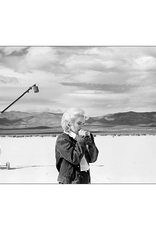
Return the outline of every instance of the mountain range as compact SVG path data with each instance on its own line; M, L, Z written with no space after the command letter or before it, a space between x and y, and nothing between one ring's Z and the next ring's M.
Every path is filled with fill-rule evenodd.
M60 127L61 117L62 117L62 113L43 112L42 113L36 112L27 112L12 111L8 112L4 112L3 114L0 114L0 129L13 129L34 128L56 128ZM111 127L124 125L129 126L135 126L152 127L156 127L156 112L138 112L131 111L127 112L123 112L119 113L109 114L103 116L91 117L86 121L86 125L88 126L101 127Z

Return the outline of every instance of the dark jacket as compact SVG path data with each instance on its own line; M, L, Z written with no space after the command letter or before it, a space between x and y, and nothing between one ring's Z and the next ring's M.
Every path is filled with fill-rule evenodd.
M90 172L88 169L87 173L83 171L80 171L80 162L83 156L85 155L85 157L88 163L92 163L96 161L98 156L98 150L94 142L94 138L92 134L91 135L90 141L88 141L83 137L78 137L74 139L67 134L63 133L58 136L58 137L56 141L55 151L56 163L56 167L59 173L58 178L58 182L65 184L69 184L76 183L80 184L83 183L90 183Z

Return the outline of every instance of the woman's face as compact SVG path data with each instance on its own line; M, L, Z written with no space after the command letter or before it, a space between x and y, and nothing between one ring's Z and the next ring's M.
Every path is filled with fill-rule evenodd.
M70 127L71 131L72 131L77 134L78 134L78 133L82 128L85 122L85 119L82 117L77 118L73 123L72 122Z

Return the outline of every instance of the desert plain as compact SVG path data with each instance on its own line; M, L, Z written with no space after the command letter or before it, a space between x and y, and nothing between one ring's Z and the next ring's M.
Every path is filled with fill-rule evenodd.
M99 150L99 155L97 161L91 164L90 165L92 184L119 183L156 183L156 135L139 135L141 136L133 135L95 135L95 142ZM47 184L57 184L57 177L58 173L55 166L55 144L57 136L50 135L28 136L22 136L0 136L0 143L1 152L0 161L0 183L17 183L24 184L22 183L34 184L38 183ZM7 170L5 166L8 161L11 167Z

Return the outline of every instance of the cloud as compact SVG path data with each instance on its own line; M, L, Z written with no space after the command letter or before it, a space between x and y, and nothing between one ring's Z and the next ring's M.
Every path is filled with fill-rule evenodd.
M7 95L10 84L11 88L15 88L16 84L19 83L17 88L13 95L17 95L35 83L39 85L40 91L36 98L33 93L28 96L36 100L38 107L42 105L51 106L55 109L64 109L71 105L82 106L85 108L97 109L97 111L107 109L113 111L137 108L147 108L149 109L156 104L155 100L156 96L155 92L156 82L155 74L156 70L156 47L3 47L3 50L0 46L0 80L4 95ZM54 102L45 102L43 101L51 97ZM28 97L24 98L28 100Z
M94 57L93 57L89 55L88 56L82 55L75 56L77 55L71 57L65 62L67 63L64 63L66 68L69 70L78 70L76 71L83 70L92 70L102 72L114 71L113 72L118 70L121 69L121 65L123 70L124 69L124 65L122 62L122 60L115 60L117 61L111 60L103 60L102 58Z
M140 70L147 70L145 71L150 70L156 71L156 59L155 57L147 56L141 56L143 57L136 58L134 61L134 68Z
M67 69L71 71L74 70L92 70L102 72L116 72L114 73L121 72L119 73L134 71L142 71L152 69L156 70L155 69L156 63L155 59L156 53L156 47L151 48L135 47L92 47L90 48L89 48L84 52L80 55L70 55L69 57L64 64Z
M84 89L87 90L94 90L95 93L101 93L101 91L105 92L105 91L117 93L123 93L131 90L132 89L136 88L136 86L127 85L108 84L99 84L83 83L65 83L65 82L60 84L67 86L71 86Z
M5 66L10 68L16 71L16 72L23 73L31 72L34 70L40 70L51 71L49 70L53 69L53 64L54 66L57 64L58 58L55 49L51 47L27 47L27 48L24 53L22 51L24 48L19 47L19 50L18 48L6 47L6 50L4 47L1 51L6 54L10 54L12 53L13 54L9 56L5 56L1 58L1 63ZM16 55L18 54L14 52L14 55L13 53L16 49L16 52L22 52L21 55Z
M134 72L133 74L129 75L129 77L127 79L127 84L141 86L145 86L156 85L155 71L151 72L152 71L143 71L141 72Z
M0 47L0 51L5 55L9 55L13 53L13 52L17 54L16 55L20 53L22 54L24 52L22 51L28 48L26 47L16 47L12 46L14 47Z
M81 80L85 82L84 75L87 80L95 81L99 81L99 83L107 83L111 81L119 82L121 81L125 83L129 79L134 77L139 74L141 74L145 71L156 71L156 63L155 59L156 53L156 47L88 47L4 47L0 50L8 56L1 56L1 63L17 72L22 73L31 73L35 70L41 70L55 74L59 77L64 75L78 82L81 81L77 78L83 79Z
M115 52L115 47L89 47L89 49L88 47L84 53L85 55L89 55L93 56L93 55L97 56L98 54L99 58L101 56L102 58L106 58L107 60L114 55L116 51Z
M18 84L19 82L17 78L13 77L9 77L3 76L1 74L0 78L0 82L4 84L13 83L14 84Z
M5 57L1 58L1 60L0 64L2 68L3 66L3 72L5 69L9 69L13 71L16 71L20 73L30 72L29 68L27 64L24 60L24 54L23 56L13 55L11 56L3 56ZM21 64L22 62L22 66ZM18 70L19 68L19 72Z
M39 70L39 69L47 71L51 69L53 65L57 64L58 59L57 54L55 49L51 47L30 47L27 51L27 53L23 62L18 65L18 69L24 65L25 63L29 68L31 70Z
M105 92L99 92L97 93L96 91L92 90L88 91L76 91L73 93L69 93L68 96L75 97L79 97L91 100L93 99L98 100L103 100L107 99L110 100L114 99L112 100L117 100L125 98L125 94L120 94L116 95L115 93Z
M65 46L61 47L54 47L57 51L58 55L62 58L69 58L69 56L87 54L85 53L87 49L88 51L88 47L82 46Z

